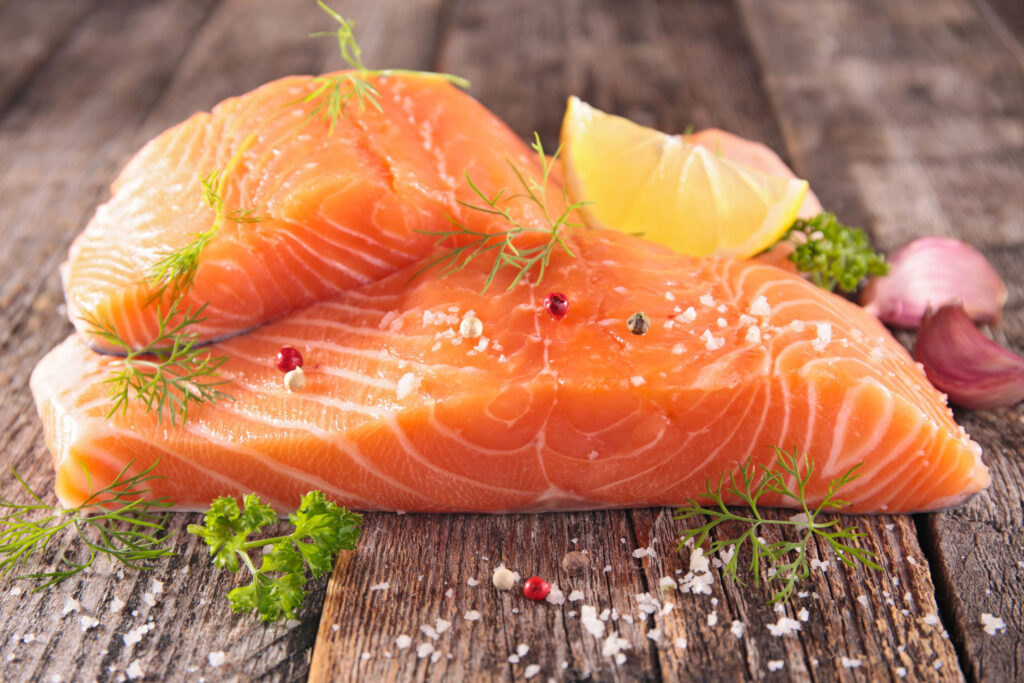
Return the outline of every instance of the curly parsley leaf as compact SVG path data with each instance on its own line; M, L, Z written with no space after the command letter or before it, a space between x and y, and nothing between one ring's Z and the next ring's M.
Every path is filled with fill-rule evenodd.
M203 525L189 525L188 532L203 538L209 547L216 567L236 572L243 564L252 576L251 584L233 589L227 596L233 610L243 612L255 610L264 622L296 618L306 596L307 568L315 578L330 572L339 550L354 549L361 532L362 516L346 510L329 501L321 491L312 491L301 497L299 509L288 516L294 530L289 534L254 540L248 537L279 521L272 508L262 503L254 493L244 496L241 509L234 498L224 497L215 500L205 515ZM251 551L261 549L257 555L258 567ZM268 553L261 550L267 546L271 547Z
M846 292L852 293L856 290L863 279L871 275L884 275L890 270L883 255L870 246L867 234L861 228L853 228L840 223L832 213L824 212L808 220L798 218L781 239L794 243L796 249L789 257L800 272L810 275L815 284L829 291L834 291L837 286Z

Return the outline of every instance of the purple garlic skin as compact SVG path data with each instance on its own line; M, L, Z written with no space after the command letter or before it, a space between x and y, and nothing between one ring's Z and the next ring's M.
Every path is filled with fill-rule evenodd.
M973 247L956 239L943 237L928 237L915 240L900 249L889 259L890 271L888 275L872 277L861 296L861 305L885 323L896 327L917 328L929 307L935 308L954 301L962 302L968 316L979 324L995 324L999 322L1007 294L1005 284L985 257Z
M1024 358L1004 348L984 335L975 325L962 305L958 303L943 306L937 310L926 312L917 335L914 350L916 358L924 367L926 375L935 387L948 395L951 402L966 408L983 409L1007 407L1024 400Z

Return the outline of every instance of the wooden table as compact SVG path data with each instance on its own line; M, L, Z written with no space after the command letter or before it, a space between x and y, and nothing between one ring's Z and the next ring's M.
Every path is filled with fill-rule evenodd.
M985 450L993 486L963 507L939 514L855 519L885 567L881 573L846 569L823 547L814 549L829 569L814 573L785 615L808 611L800 633L773 638L765 627L778 621L764 591L724 581L716 571L712 596L669 596L673 611L640 620L635 598L688 564L674 548L680 525L663 509L505 517L369 514L358 552L343 558L330 582L320 581L298 625L268 627L230 613L223 598L233 578L215 571L195 537L178 536L177 555L147 574L101 567L42 594L18 590L26 583L0 582L0 680L115 680L134 662L153 680L241 680L520 679L536 664L540 680L739 680L743 679L890 680L906 671L908 680L1010 680L1024 677L1024 486L1024 411L958 412L958 418ZM535 130L553 149L566 96L574 93L602 108L669 131L714 125L763 141L777 149L845 221L866 226L885 250L922 234L958 235L983 250L1006 279L1011 294L998 340L1024 349L1024 6L1017 0L933 0L602 2L427 0L334 1L355 21L367 64L452 71L472 80L471 92L525 137ZM148 138L196 111L284 74L320 72L340 66L335 44L306 37L330 24L310 0L45 0L0 0L0 457L47 491L52 475L26 381L37 359L68 333L57 266L119 169ZM499 561L583 592L584 600L557 607L533 604L490 588L490 571ZM606 623L631 646L625 663L617 666L583 628L577 612L584 603L620 614ZM588 550L592 570L575 580L559 569L560 558L571 549ZM1007 632L989 637L978 622L985 611L1006 620ZM435 641L419 631L440 617L454 624ZM413 647L400 652L394 640L401 633L412 636ZM417 658L418 644L430 643L440 655ZM176 515L172 525L181 531L196 515ZM3 494L16 495L14 480L4 476ZM633 549L649 547L654 555L635 560ZM223 651L224 663L214 668L208 655ZM746 625L742 638L732 634L733 621ZM478 622L463 619L469 609L482 613ZM83 631L84 614L100 621ZM520 643L530 650L511 664Z

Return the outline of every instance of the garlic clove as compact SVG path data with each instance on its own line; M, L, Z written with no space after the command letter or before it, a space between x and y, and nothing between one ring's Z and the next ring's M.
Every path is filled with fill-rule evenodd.
M950 401L966 408L981 409L1011 406L1024 399L1024 358L1002 347L987 337L976 327L963 307L958 303L943 306L936 311L927 310L918 333L914 349L917 359L924 367L926 375L935 387L948 395Z
M978 323L993 324L998 322L1007 296L1007 290L1002 280L984 256L971 246L956 239L941 237L928 237L915 240L899 250L889 261L891 267L888 275L872 277L861 296L861 305L885 323L898 327L917 328L928 307L936 308L952 301L961 301L969 317Z

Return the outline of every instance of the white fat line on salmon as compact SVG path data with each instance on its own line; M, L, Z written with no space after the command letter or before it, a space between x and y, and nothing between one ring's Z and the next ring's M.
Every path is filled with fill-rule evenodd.
M395 416L388 416L383 421L390 429L398 442L405 450L412 460L444 477L472 486L499 493L517 490L495 486L439 467L427 459L415 446L399 424Z
M915 465L914 458L902 456L891 467L890 464L894 458L906 453L910 445L919 440L928 438L922 432L925 426L924 422L919 422L916 428L903 439L895 444L887 451L889 455L885 458L879 458L863 469L861 478L851 483L851 491L860 492L860 498L864 500L872 499L884 490L890 490L894 482L906 481L907 477L904 472Z
M182 464L187 468L199 471L224 484L231 490L239 491L239 495L246 492L256 492L267 504L276 505L281 509L288 509L290 505L264 491L247 489L239 485L239 481L204 467L152 442L146 441L141 438L135 433L110 427L110 431L123 436L127 442L135 441L145 446L161 452L161 462L166 458L172 459ZM93 458L107 464L118 471L124 467L125 463L116 459L104 450L98 450L88 447L84 447L83 452L87 453Z
M395 265L385 260L375 257L366 249L357 249L342 241L330 239L330 235L338 234L352 237L362 241L367 248L376 248L384 246L380 241L367 239L366 234L349 228L328 219L322 215L335 231L311 231L308 227L286 220L280 220L281 225L285 228L282 232L294 238L283 242L300 246L314 257L314 262L318 262L332 268L334 259L324 258L324 252L318 250L312 240L325 244L352 255L357 259L373 267L389 271L394 270ZM373 281L370 275L364 274L359 280L365 282ZM315 270L311 265L308 270Z
M324 351L381 361L380 351L345 346L325 340L312 340L295 337L265 335L254 333L248 338L254 341L266 341L271 345L288 345L297 348L309 348L311 358L318 351ZM395 364L404 363L402 367L407 370L411 368L417 370L426 375L433 374L442 371L449 371L453 373L464 373L474 380L483 376L487 371L472 366L456 365L441 363L433 363L429 364L396 356L392 356L387 359ZM237 356L246 358L265 366L266 360L257 361L252 355L235 351L229 347L224 350ZM319 369L307 370L307 374ZM392 389L397 387L397 383Z
M893 420L895 409L893 397L882 385L870 378L861 377L853 387L848 387L835 418L832 446L823 463L816 462L823 478L837 478L858 463L867 461L870 454L876 450ZM876 393L880 391L884 402L884 414L878 414L877 402L873 402L873 412L877 417L872 430L866 439L861 436L852 443L847 443L849 437L855 434L847 427L855 413L859 399L863 396L869 396L873 389Z
M298 431L312 434L326 442L335 444L360 467L373 476L404 492L412 495L427 502L437 502L412 489L384 474L378 469L370 464L370 462L352 442L338 434L299 424L281 423L289 428ZM233 410L225 405L218 405L217 410L232 415L241 420L245 420L259 424L274 423L275 421L264 418L260 419L256 417L237 410ZM276 467L278 463L264 455L261 460ZM379 419L380 415L373 415L373 417ZM324 399L323 403L328 403L328 399ZM338 400L334 403L343 403Z
M743 423L742 419L736 421L730 408L738 400L739 394L735 391L728 403L724 405L715 421L705 423L704 428L699 432L691 433L683 443L676 449L675 454L688 452L690 441L707 432L710 427L723 420L728 420L733 426L733 430L727 439L720 441L719 446L701 461L697 466L689 465L687 471L683 476L660 489L659 493L675 488L698 475L714 462L718 453L728 445L730 440ZM662 463L658 462L645 469L619 481L618 484L639 479L644 476L648 476ZM607 485L597 490L602 490L612 485ZM699 401L705 401L704 396Z
M367 500L346 490L333 485L320 477L315 476L284 463L259 450L244 447L234 442L226 440L204 426L189 424L184 429L200 440L221 446L225 450L244 456L268 466L276 474L282 474L313 489L319 489L336 497L368 504ZM301 430L320 436L327 433L322 430Z

